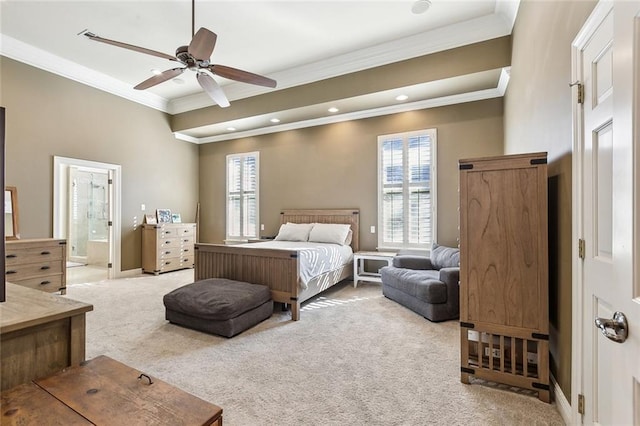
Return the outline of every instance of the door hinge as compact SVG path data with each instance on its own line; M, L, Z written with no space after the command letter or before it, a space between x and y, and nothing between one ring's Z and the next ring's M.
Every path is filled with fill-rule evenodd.
M570 87L575 86L577 86L577 100L578 104L583 104L584 102L584 85L581 83L577 81L571 84L570 83Z
M113 222L112 221L108 221L108 226L113 226Z
M584 396L583 394L579 394L578 397L578 413L582 415L586 414L585 413L585 405Z
M580 259L585 259L585 240L581 239L579 239L578 242L578 255Z
M107 268L113 268L113 264L112 263L108 263L107 266Z
M108 179L108 184L111 184L109 185L113 184L113 179Z

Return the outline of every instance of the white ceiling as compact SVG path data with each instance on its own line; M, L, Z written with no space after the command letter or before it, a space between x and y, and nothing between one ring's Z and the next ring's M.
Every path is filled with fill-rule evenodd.
M399 0L387 1L300 1L197 0L195 4L195 29L203 26L219 35L211 63L221 64L264 75L278 80L278 88L270 89L215 77L231 101L271 91L295 86L475 42L510 34L520 0L434 0L426 13L418 15L411 13L412 1ZM131 87L151 76L151 69L163 70L175 67L175 62L93 41L77 34L86 29L102 37L140 46L173 55L178 46L188 44L191 38L191 0L137 1L56 1L0 0L0 54L42 68L172 114L213 105L197 84L194 73L187 71L181 76L183 84L167 81L145 91L135 91ZM192 132L191 137L200 138L216 134L211 128ZM437 88L414 88L432 97L443 90ZM373 99L366 108L383 108L384 102ZM474 88L470 78L455 82ZM461 89L453 89L448 94L460 94ZM493 75L494 87L498 79Z

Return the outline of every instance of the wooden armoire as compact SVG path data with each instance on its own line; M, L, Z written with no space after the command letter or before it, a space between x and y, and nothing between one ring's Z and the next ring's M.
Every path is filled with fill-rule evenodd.
M460 160L460 289L461 381L468 384L470 376L490 381L537 391L540 400L549 402L548 258L547 153L516 155Z

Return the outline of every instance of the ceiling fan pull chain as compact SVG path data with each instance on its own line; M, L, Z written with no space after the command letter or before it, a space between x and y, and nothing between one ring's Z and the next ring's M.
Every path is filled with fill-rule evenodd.
M192 35L191 37L193 38L195 34L195 0L192 0Z

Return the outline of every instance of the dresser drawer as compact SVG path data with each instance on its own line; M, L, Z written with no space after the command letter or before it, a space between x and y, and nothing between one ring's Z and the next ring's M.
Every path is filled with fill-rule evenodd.
M191 237L192 242L195 235L195 226L191 225L191 226L178 227L178 235L181 237Z
M53 247L35 247L20 249L11 249L7 248L5 254L5 264L7 267L17 265L31 263L40 263L44 261L60 261L63 257L63 249L57 245Z
M12 278L12 283L31 288L47 292L56 292L64 288L65 288L62 278L62 274L55 275L51 275L34 278L23 279L18 281Z
M6 279L9 281L19 281L27 278L58 274L62 274L62 266L60 261L52 261L48 262L44 261L45 262L33 263L19 265L7 266L6 271Z
M158 249L157 258L161 260L165 259L178 258L182 255L182 249L177 244L174 246L170 246L164 247L159 250Z

